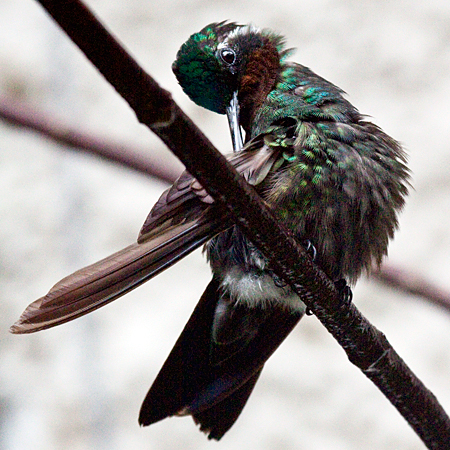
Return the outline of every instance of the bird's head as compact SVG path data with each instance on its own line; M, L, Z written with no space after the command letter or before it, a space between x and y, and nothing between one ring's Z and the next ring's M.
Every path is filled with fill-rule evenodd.
M251 25L240 25L230 22L212 23L191 36L180 48L173 66L173 70L183 90L197 104L219 114L228 114L235 150L239 150L239 127L242 126L247 132L256 111L276 84L281 70L281 65L287 53L284 49L284 39L271 31L257 28Z

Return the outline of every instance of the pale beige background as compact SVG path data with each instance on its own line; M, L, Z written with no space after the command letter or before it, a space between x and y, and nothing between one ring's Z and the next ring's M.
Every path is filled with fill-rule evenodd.
M207 441L189 418L173 418L141 430L136 422L140 404L211 275L199 251L126 297L85 318L36 335L12 336L7 330L28 303L47 292L48 288L63 276L134 241L148 211L165 186L115 166L64 149L30 132L0 124L0 448L9 450L192 449L418 450L424 448L415 434L376 388L346 360L345 354L313 316L303 321L268 363L252 397L238 422L220 443ZM298 48L294 58L344 89L352 102L408 148L415 188L401 217L401 229L389 251L392 262L415 270L450 290L450 104L450 3L445 0L362 1L338 0L271 1L89 0L89 5L156 79L167 89L221 150L230 151L226 119L196 107L183 94L170 70L177 48L191 34L210 22L228 19L273 28L285 34L289 45ZM137 122L132 112L33 0L0 0L0 95L12 95L87 130L145 147L171 164L177 164L161 143ZM450 411L450 317L447 312L364 279L355 290L354 301L375 325L381 329L410 366Z

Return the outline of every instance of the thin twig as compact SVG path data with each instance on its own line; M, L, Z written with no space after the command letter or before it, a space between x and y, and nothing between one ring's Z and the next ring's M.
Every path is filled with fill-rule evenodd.
M288 282L345 350L350 360L362 370L380 389L396 407L429 448L447 450L450 446L450 419L434 396L410 370L388 342L385 336L368 322L352 304L341 304L334 284L312 262L290 233L280 226L251 186L244 181L173 101L169 93L161 89L158 85L126 52L95 18L82 3L76 0L38 0L105 77L132 107L140 121L156 133L183 162L187 168L216 200L226 207L232 217L245 233L260 249L268 259L275 273Z
M155 178L171 183L175 178L177 174L175 169L163 165L151 152L136 148L113 141L85 132L81 133L69 125L48 116L41 111L36 111L27 106L12 102L0 97L0 118L12 125L26 127L71 148L76 148L85 152L122 165Z
M450 292L438 287L433 283L417 273L402 268L389 265L384 265L378 270L373 272L371 276L378 281L393 288L415 296L420 296L437 305L444 308L448 311L450 311Z

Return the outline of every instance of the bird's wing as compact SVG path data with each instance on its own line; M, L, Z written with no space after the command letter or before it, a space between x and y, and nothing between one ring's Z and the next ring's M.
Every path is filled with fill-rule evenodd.
M18 321L9 330L15 334L29 333L52 327L79 317L103 306L123 295L164 270L197 248L216 234L232 225L224 210L217 205L208 200L208 195L190 174L184 172L171 188L165 191L153 208L142 227L137 242L111 255L64 278L51 288L48 294L31 303L22 314ZM258 181L269 171L274 158L270 149L250 147L249 151L244 151L231 157L230 161L241 174L251 183Z
M52 327L79 317L103 306L132 290L170 266L208 240L223 227L226 227L226 217L216 208L210 208L202 211L199 206L200 216L168 228L164 231L143 242L133 244L113 254L64 278L51 288L48 294L30 304L11 328L12 333L29 333Z

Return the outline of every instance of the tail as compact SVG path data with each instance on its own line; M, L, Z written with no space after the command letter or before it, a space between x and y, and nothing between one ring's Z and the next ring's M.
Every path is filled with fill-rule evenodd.
M192 213L190 219L172 226L163 226L159 232L150 237L132 245L102 260L84 268L64 278L51 288L47 295L35 301L28 306L19 319L10 329L11 333L18 334L30 333L46 329L70 321L105 305L130 291L172 265L208 240L223 228L226 221L215 207L204 208L202 204L200 209L197 215Z
M229 357L222 355L222 361L217 362L217 346L214 342L212 334L214 319L222 291L219 280L215 276L206 289L175 345L146 396L140 410L139 423L144 426L150 425L172 415L191 415L202 431L208 434L209 439L219 440L232 426L242 411L257 381L266 361L291 331L304 313L275 305L265 310L257 307L248 309L247 314L264 314L264 320L258 325L258 331L240 349L234 349Z

